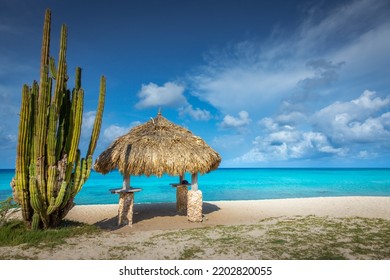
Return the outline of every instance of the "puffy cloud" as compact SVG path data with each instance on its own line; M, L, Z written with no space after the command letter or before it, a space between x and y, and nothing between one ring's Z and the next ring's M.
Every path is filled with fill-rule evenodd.
M309 131L307 132L299 130L294 127L286 125L284 126L280 126L269 119L265 119L263 122L269 132L263 136L259 136L254 139L252 149L237 159L237 161L244 162L284 161L292 159L301 159L327 157L336 155L339 156L345 156L347 149L343 148L337 148L333 146L325 135L319 132L315 132Z
M199 120L206 121L211 119L212 117L211 113L208 111L207 110L198 108L194 109L192 105L188 105L188 106L180 108L179 110L179 114L182 116L187 115L191 116L194 120Z
M185 105L187 104L187 101L183 94L185 89L182 85L180 85L170 82L166 82L163 86L159 86L153 83L149 83L148 85L143 85L140 92L138 94L140 100L136 105L137 108L141 109L150 107L163 106L173 107Z
M103 133L104 139L106 142L110 143L119 137L127 133L134 127L141 124L142 123L138 121L134 121L136 122L133 122L128 126L125 127L116 125L111 125L105 129Z
M305 114L298 112L291 112L273 117L262 118L258 123L261 129L252 143L252 148L241 156L235 159L240 162L262 162L283 161L303 159L316 159L325 157L340 158L346 158L371 159L390 152L390 147L388 143L390 138L390 114L388 110L390 102L390 96L384 97L377 97L375 92L366 90L357 98L344 102L335 102L321 109L313 114Z
M312 122L317 129L328 135L335 142L341 143L362 142L376 142L386 140L390 136L389 125L389 112L382 113L382 110L386 108L390 103L390 95L385 98L377 97L375 92L366 90L359 98L346 102L336 102L322 109L312 117Z
M238 113L238 117L235 117L230 115L226 115L220 125L221 128L232 128L241 129L245 127L250 124L251 120L247 111L241 111Z

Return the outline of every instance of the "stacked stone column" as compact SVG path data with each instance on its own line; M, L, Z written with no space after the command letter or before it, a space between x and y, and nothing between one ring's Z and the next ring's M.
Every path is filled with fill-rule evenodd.
M131 225L133 222L133 217L134 197L134 193L132 192L124 192L120 193L119 203L118 216L118 226L127 225Z
M203 218L202 213L202 203L203 205L202 198L202 192L199 190L189 190L188 193L187 214L188 221L193 222L202 222Z

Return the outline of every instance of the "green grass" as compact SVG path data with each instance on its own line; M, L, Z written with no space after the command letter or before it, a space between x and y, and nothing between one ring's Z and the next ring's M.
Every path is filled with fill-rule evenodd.
M27 247L33 246L34 247L54 247L64 243L67 238L88 234L96 233L100 231L99 227L74 222L64 221L57 229L39 230L29 230L22 221L9 221L0 228L0 247L5 246L16 246L22 244Z
M197 255L197 254L205 252L201 248L196 246L193 246L188 248L182 249L184 250L180 252L179 260L187 260L196 259Z

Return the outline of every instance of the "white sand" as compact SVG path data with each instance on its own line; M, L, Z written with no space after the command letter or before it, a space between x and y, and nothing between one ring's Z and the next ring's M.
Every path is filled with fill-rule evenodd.
M257 223L259 220L272 217L289 216L305 216L309 215L339 217L353 217L357 216L361 217L390 219L390 197L325 197L323 198L283 199L240 201L230 201L204 202L203 208L204 220L202 223L191 223L187 221L186 216L181 216L176 213L175 203L136 204L134 208L134 222L132 226L127 226L120 228L116 227L118 205L99 205L77 206L72 209L66 218L72 220L91 224L95 224L118 232L158 230L189 228L218 225L229 225L250 224Z

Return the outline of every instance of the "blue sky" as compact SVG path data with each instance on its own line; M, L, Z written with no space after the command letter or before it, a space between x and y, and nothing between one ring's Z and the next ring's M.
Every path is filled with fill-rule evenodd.
M96 108L100 75L107 76L107 94L102 130L95 158L117 137L125 133L133 126L148 121L161 108L164 116L200 136L223 156L221 167L390 167L390 2L385 0L329 1L263 1L259 0L213 1L142 0L132 1L39 1L0 0L0 151L1 157L0 168L13 168L15 163L18 117L22 85L39 78L39 60L44 9L48 7L52 9L52 30L51 55L57 58L60 24L68 24L68 69L71 80L76 66L83 67L83 87L86 93L81 150L85 151Z

